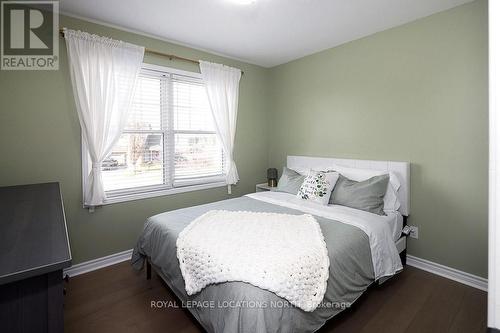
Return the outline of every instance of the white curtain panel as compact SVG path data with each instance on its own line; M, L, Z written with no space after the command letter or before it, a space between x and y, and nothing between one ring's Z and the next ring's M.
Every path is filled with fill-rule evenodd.
M88 149L92 166L85 185L84 204L88 206L95 206L103 204L106 198L102 182L101 165L120 136L124 128L144 56L144 47L134 45L120 41L102 37L84 32L64 29L64 33L69 61L69 68L77 110L82 132L83 139Z
M227 171L226 182L228 185L228 193L231 193L231 185L237 183L239 179L236 165L233 158L234 141L235 137L238 107L239 83L241 76L241 70L223 65L204 61L200 61L200 69L203 80L205 84L217 132L223 147L227 163Z

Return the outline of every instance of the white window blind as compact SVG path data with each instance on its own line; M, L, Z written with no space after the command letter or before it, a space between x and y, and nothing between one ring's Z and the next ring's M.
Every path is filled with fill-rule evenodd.
M194 74L190 75L179 74L173 71L147 68L142 68L137 89L134 95L133 104L125 130L102 166L103 183L108 198L144 192L151 192L196 185L223 182L225 178L225 162L222 148L215 130L206 92L201 79Z

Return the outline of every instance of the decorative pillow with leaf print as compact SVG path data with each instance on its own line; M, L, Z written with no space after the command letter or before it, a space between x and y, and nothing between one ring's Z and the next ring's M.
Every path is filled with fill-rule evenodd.
M331 194L334 187L340 175L336 172L331 172L317 171L311 170L306 178L305 178L303 183L296 196L302 199L314 201L323 205L327 205Z

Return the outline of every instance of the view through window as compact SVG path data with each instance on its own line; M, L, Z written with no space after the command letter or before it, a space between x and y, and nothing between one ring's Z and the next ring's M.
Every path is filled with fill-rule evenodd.
M110 195L125 192L151 191L220 181L224 180L224 155L216 132L205 89L200 78L153 70L144 68L141 73L126 127L111 153L102 164L102 172L105 191Z

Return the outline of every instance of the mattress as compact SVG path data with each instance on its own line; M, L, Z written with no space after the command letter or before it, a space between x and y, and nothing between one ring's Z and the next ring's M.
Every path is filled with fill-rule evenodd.
M328 205L328 207L334 215L335 213L350 215L362 215L367 219L371 219L375 217L379 220L383 220L388 225L393 237L394 242L398 241L401 236L403 225L403 215L398 211L385 211L386 216L375 215L372 213L361 211L360 210L344 206L336 205ZM304 202L304 200L298 198L293 194L281 192L261 192L248 195L253 198L266 197L275 197L281 200L292 203L295 206L314 207L319 204L312 202Z
M384 221L388 225L391 232L392 238L394 242L398 241L401 236L403 225L403 217L401 213L396 211L385 211L386 216L378 216L378 218ZM359 212L359 210L347 207L335 205L330 205L334 210L343 211L355 211ZM374 214L366 212L366 214Z
M383 221L388 225L392 235L392 239L396 242L400 239L402 231L403 225L403 217L401 213L397 211L385 211L385 216L376 215L378 219ZM356 209L348 207L336 205L329 205L334 211L343 212L348 212L348 214L360 213L360 211ZM370 215L375 215L372 213L366 212L362 212L363 214Z
M168 212L148 218L133 253L132 262L134 268L141 269L147 257L156 268L172 290L193 315L208 332L311 332L317 330L330 318L336 315L355 301L376 278L374 271L382 265L379 258L373 263L370 236L360 228L348 223L333 220L318 215L314 215L320 226L327 245L330 264L327 288L322 304L313 312L306 312L289 304L272 292L238 281L226 282L208 286L195 295L187 296L176 253L176 240L179 233L193 220L207 211L217 209L284 213L289 214L304 214L304 211L287 207L285 197L267 192L254 197L248 196ZM395 249L390 229L385 226L386 236L385 240ZM397 262L391 262L391 270L394 274L402 266L398 255ZM339 217L352 211L345 211L345 207L339 207ZM379 217L367 222L368 226L379 223ZM270 198L283 204L265 202ZM191 306L200 304L208 306ZM355 215L361 216L358 211Z

